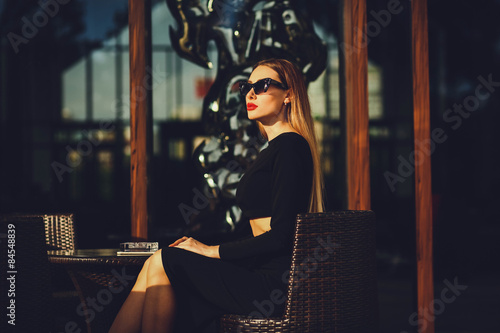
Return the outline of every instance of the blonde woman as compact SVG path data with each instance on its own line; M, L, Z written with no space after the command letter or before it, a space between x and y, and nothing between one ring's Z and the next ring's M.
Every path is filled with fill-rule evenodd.
M245 239L219 245L206 245L192 238L184 237L154 254L146 261L131 292L116 318L110 331L114 333L139 332L201 332L221 314L232 313L254 317L279 316L285 307L287 279L290 266L295 218L298 213L322 211L322 184L318 153L306 86L300 70L289 61L280 59L269 59L256 64L247 82L240 83L240 91L246 100L248 118L257 121L262 134L268 139L269 145L259 153L258 157L239 182L236 197L243 214L249 221L253 235Z

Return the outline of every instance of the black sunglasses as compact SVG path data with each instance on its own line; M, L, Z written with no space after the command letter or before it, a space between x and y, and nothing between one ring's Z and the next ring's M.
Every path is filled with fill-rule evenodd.
M285 85L278 81L274 80L270 78L264 78L252 84L247 82L240 82L239 86L240 92L240 94L244 97L249 93L252 88L254 89L255 94L259 94L263 92L267 92L268 88L269 90L270 85L274 85L284 90L288 89Z

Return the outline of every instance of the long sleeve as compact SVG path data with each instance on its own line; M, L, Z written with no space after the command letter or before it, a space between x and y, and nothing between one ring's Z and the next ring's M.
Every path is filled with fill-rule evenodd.
M271 162L271 175L270 184L262 184L261 191L270 190L271 212L271 230L258 236L238 241L222 244L219 249L219 254L222 259L235 259L268 254L280 254L291 253L296 215L307 211L311 189L312 175L312 160L309 146L302 137L299 142L295 137L294 140L281 140L279 145L275 146L276 151Z

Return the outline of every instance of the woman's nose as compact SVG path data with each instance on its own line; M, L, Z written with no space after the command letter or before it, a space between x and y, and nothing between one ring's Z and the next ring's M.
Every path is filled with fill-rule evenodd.
M250 99L255 99L256 95L253 88L247 93L247 98Z

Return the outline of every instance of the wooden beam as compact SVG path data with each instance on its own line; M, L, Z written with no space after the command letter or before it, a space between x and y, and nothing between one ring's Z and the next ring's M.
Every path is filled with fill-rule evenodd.
M343 120L345 144L347 189L347 208L355 210L370 210L369 140L368 127L369 123L368 110L368 94L367 85L368 53L367 44L365 39L366 33L366 0L344 0L342 8L342 36L341 51L343 67L343 100L344 114Z
M147 69L151 69L151 0L129 0L129 41L130 63L130 118L131 140L131 235L133 240L148 240L149 207L148 203L149 181L149 158L151 154L152 115L151 108L151 99L152 95L151 86L151 76L147 73Z
M415 188L416 220L416 247L417 269L417 295L419 332L428 333L434 333L434 316L432 302L434 298L433 283L433 238L431 174L431 161L429 152L431 152L430 129L429 73L428 38L427 0L412 0L412 51L413 85L414 128Z

